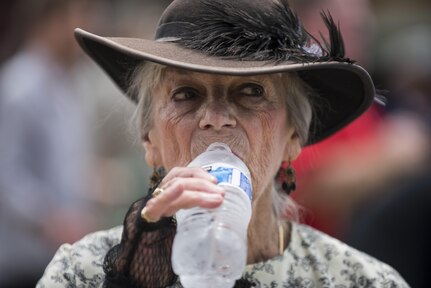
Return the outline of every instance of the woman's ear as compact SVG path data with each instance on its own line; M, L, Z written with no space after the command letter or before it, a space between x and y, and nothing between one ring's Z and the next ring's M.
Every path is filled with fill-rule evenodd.
M151 130L149 132L142 135L142 137L141 142L145 150L145 159L148 165L153 168L160 167L162 166L162 162L161 159L162 159L160 151L158 144L157 137L156 133Z
M293 131L290 135L285 148L283 160L286 161L292 161L296 159L299 155L302 149L301 144L300 138L296 132L297 131Z

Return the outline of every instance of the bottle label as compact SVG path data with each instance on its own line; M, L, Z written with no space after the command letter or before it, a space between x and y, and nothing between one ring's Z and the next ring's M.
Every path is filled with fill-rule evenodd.
M221 166L211 165L213 166L207 166L203 167L206 171L217 178L218 184L222 183L226 183L234 185L240 187L247 195L251 202L252 198L252 190L250 181L246 175L236 168Z

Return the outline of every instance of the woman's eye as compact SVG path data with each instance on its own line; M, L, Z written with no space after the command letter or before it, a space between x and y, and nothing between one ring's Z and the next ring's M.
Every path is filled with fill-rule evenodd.
M261 86L256 84L250 83L248 83L241 86L239 92L240 90L240 93L246 96L256 97L260 97L264 95L264 88Z
M195 90L191 88L181 88L174 90L172 97L173 100L176 101L184 101L189 100L197 96L198 94L199 93Z

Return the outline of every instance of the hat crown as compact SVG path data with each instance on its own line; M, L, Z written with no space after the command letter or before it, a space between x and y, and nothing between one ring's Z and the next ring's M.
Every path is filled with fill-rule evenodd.
M287 0L175 0L166 8L159 21L155 36L156 41L162 42L166 41L175 42L181 46L189 49L196 50L208 55L241 60L264 61L290 61L298 63L321 62L332 61L349 62L349 59L344 58L344 46L340 32L330 15L322 14L323 19L328 28L331 38L329 42L323 42L332 44L323 46L305 30L296 14L292 11Z
M205 14L207 14L208 10L208 5L211 4L214 6L222 7L227 5L233 8L236 7L241 7L241 9L249 9L253 7L253 9L260 9L261 2L269 2L266 0L253 0L253 5L249 5L249 1L245 0L214 0L210 1L206 0L174 0L164 11L161 16L159 20L158 27L162 26L168 23L194 23Z
M255 0L251 1L245 0L174 0L165 10L161 16L158 23L155 36L155 40L172 37L181 37L181 35L186 34L188 29L192 29L203 17L207 19L212 18L211 20L215 22L223 23L224 19L221 18L217 19L217 15L209 13L210 9L217 7L221 10L224 6L226 10L235 11L246 11L246 13L251 12L262 11L266 5L267 8L270 2L274 3L274 0Z

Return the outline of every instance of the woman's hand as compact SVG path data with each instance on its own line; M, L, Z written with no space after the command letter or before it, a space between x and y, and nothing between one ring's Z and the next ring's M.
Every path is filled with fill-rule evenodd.
M159 185L163 192L154 197L147 202L144 213L146 219L150 219L154 222L163 217L168 217L174 215L179 209L186 209L198 206L204 208L216 208L222 204L224 197L224 189L217 185L217 179L201 168L179 167L175 167L166 175Z

